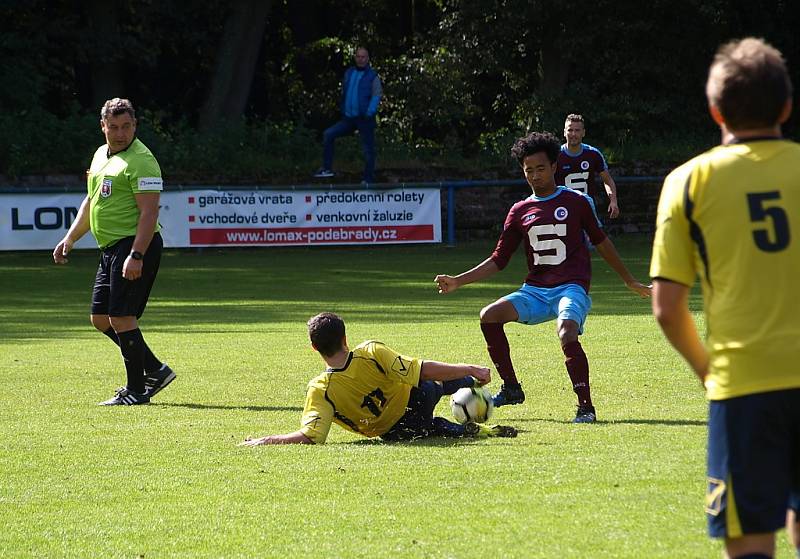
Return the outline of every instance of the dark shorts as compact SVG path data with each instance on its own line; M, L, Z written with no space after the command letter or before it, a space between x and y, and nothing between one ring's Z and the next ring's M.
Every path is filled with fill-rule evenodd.
M735 538L747 534L774 532L784 526L787 508L797 507L800 494L800 389L761 393L709 403L708 474L706 508L710 536Z
M435 433L435 427L433 423L433 412L443 394L442 385L430 380L420 382L419 387L412 387L405 413L390 430L380 437L386 441L405 440L429 436Z
M108 315L113 317L130 316L140 318L144 311L153 285L158 272L163 245L163 241L159 233L155 233L143 259L142 277L132 281L122 277L123 265L132 248L134 237L127 237L102 250L92 295L91 314Z

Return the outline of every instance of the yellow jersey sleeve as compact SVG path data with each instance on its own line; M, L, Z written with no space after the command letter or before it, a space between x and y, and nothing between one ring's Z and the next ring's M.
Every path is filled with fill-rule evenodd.
M649 275L653 278L662 278L689 286L693 285L697 275L695 249L690 232L690 225L686 209L686 196L693 166L691 161L670 173L665 180L660 197L657 214L656 229Z
M126 174L130 184L131 189L134 194L149 193L158 193L163 191L163 181L160 166L150 150L143 144L137 140L132 145L129 149L132 152L127 156L128 164L126 168Z
M381 342L371 341L363 344L379 365L388 378L392 380L413 386L418 386L419 384L422 361L418 359L401 355Z
M316 444L320 444L324 443L328 435L334 416L334 409L330 402L325 399L326 386L318 376L309 383L302 417L300 431L313 442Z

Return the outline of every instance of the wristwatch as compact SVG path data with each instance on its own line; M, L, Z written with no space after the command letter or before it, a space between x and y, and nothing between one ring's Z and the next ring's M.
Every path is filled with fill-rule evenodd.
M135 260L142 260L143 258L143 254L140 252L136 251L132 251L129 256Z

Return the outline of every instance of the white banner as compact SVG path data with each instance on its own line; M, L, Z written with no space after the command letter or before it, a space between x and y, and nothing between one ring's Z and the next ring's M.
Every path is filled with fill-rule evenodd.
M74 220L81 204L86 195L81 193L49 194L0 194L0 250L14 250L53 249L62 238ZM97 243L92 235L89 233L76 244L74 248L97 248Z
M162 192L159 218L166 247L235 246L277 246L410 243L441 242L441 215L439 190L435 189L395 189L391 190L317 191L230 191L202 190ZM27 250L53 248L71 225L85 194L0 194L0 250ZM90 234L77 244L76 248L97 247Z

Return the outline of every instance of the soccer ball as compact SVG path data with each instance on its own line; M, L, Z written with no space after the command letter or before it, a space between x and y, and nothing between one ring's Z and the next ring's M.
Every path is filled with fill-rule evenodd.
M489 392L486 388L478 386L462 388L458 390L451 396L450 403L453 416L461 424L471 421L482 423L486 421L491 417L494 406L492 398Z

